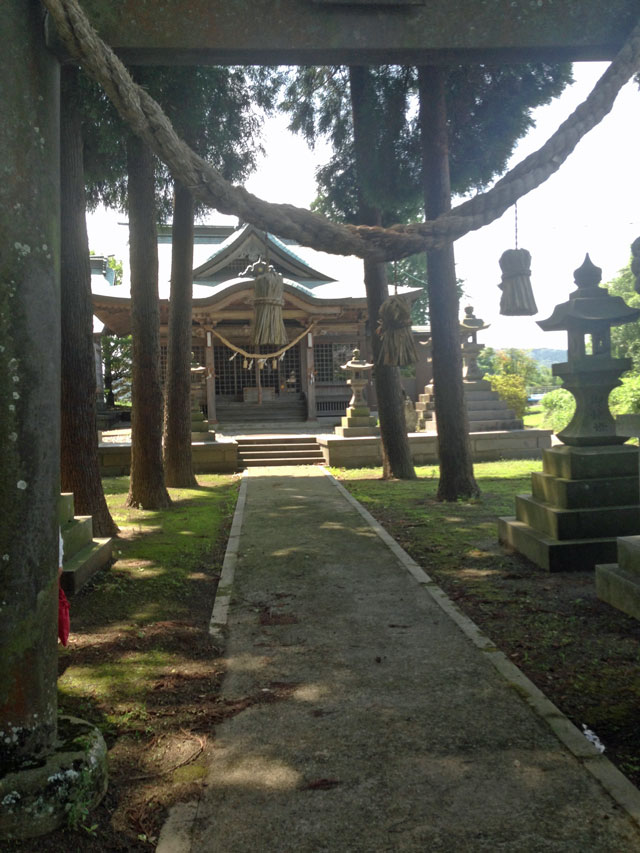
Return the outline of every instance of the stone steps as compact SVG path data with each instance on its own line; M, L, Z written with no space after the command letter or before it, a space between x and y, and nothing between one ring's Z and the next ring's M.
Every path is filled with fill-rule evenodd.
M112 540L108 538L94 538L92 516L74 516L74 502L72 493L61 493L59 501L59 521L64 547L63 570L60 582L63 589L67 595L73 595L100 569L110 563L112 556Z
M289 438L284 436L267 437L257 436L253 438L238 438L238 457L241 467L324 464L324 458L320 447L314 436L293 436Z
M302 422L306 420L307 414L306 401L302 398L290 400L265 401L261 404L250 402L216 402L216 416L219 424L232 423Z

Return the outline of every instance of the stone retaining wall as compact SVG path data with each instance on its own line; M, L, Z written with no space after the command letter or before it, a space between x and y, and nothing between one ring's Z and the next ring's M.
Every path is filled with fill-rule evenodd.
M193 468L195 473L232 473L239 470L237 442L232 440L221 440L214 442L197 442L192 444L192 452ZM121 476L129 474L131 449L130 444L117 444L100 444L98 451L99 464L101 476Z
M534 458L541 457L542 450L551 446L552 430L514 430L501 432L478 432L470 435L473 462L503 459ZM368 467L381 464L380 439L376 437L343 438L336 436L321 435L316 437L322 450L325 461L329 466L351 468ZM415 465L433 464L437 463L437 435L433 433L411 433L409 439L413 461Z
M472 433L470 437L473 461L526 458L541 458L542 450L551 446L552 430L511 430L513 431ZM334 435L318 435L317 440L322 450L325 463L335 467L355 468L381 465L380 438L375 436L344 438ZM238 457L238 443L234 440L225 439L209 443L196 443L192 445L194 473L228 473L240 470L241 466ZM128 475L130 463L130 444L100 444L98 452L101 476L117 476ZM433 433L411 433L409 439L414 465L437 464L437 435Z

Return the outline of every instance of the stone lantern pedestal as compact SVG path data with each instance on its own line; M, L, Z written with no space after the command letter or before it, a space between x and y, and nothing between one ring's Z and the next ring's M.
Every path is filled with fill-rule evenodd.
M191 391L190 395L191 401L190 413L191 421L191 442L211 442L216 440L215 431L211 430L209 421L205 419L202 409L202 401L206 399L206 390L205 385L207 368L205 367L197 366L191 368Z
M564 386L576 397L576 409L572 422L557 435L564 444L543 451L543 471L532 474L532 494L516 496L516 516L499 519L499 539L548 571L593 569L597 563L615 560L617 537L640 533L640 508L638 470L638 448L624 444L628 437L619 435L608 407L608 396L630 364L629 359L612 359L610 351L610 327L638 319L640 310L631 308L599 286L601 272L587 257L575 274L576 289L568 301L556 307L551 317L538 323L545 330L567 330L569 342L567 363L553 365L553 373L564 379Z
M335 434L344 437L351 437L374 436L379 434L379 430L376 426L376 419L370 415L370 410L364 397L364 389L368 382L373 365L360 359L360 353L358 349L353 349L352 359L340 368L349 372L347 383L352 388L352 395L346 412L346 416L342 417L340 426L335 427Z

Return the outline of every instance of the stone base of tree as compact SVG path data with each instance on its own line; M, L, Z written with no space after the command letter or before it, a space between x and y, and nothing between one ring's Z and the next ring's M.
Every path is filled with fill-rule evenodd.
M100 731L83 720L71 717L61 716L58 723L58 746L43 765L26 768L0 776L0 840L33 838L50 832L64 825L76 826L85 822L91 809L99 803L107 789L107 749Z
M543 451L543 471L532 473L532 496L520 495L516 497L516 516L501 518L499 522L499 538L502 543L513 548L547 571L592 570L597 563L612 563L616 558L616 537L640 534L640 510L638 476L638 448L630 446L572 447L562 445Z

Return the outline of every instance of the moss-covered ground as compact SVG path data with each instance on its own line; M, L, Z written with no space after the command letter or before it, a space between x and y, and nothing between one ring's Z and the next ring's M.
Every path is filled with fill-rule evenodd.
M539 461L508 461L475 465L475 475L482 492L478 500L449 504L436 502L438 469L434 466L418 468L418 481L382 481L380 469L334 470L334 474L444 590L580 729L584 725L596 733L605 746L607 755L636 785L640 784L640 736L637 723L640 704L640 623L597 599L593 571L550 574L516 554L509 554L497 543L497 517L514 514L514 495L530 492L530 471L541 470Z

